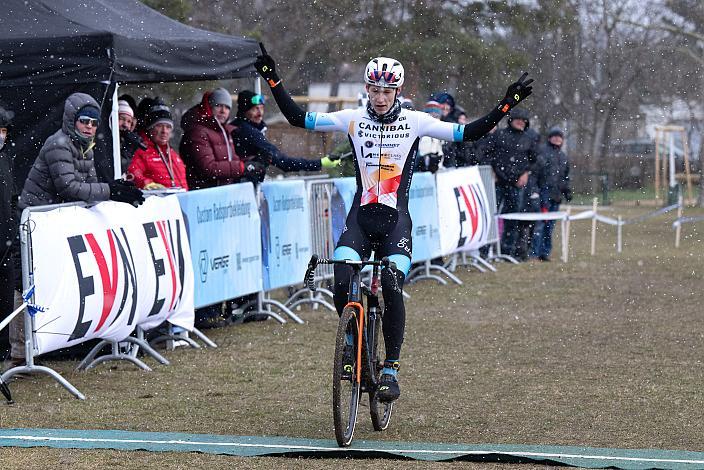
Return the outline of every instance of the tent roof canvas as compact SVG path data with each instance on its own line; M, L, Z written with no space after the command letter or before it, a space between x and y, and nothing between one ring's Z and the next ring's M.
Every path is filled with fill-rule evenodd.
M102 82L137 83L224 79L251 76L258 51L257 42L251 39L226 35L193 28L173 20L151 9L137 0L92 0L88 2L73 0L4 0L0 16L0 87L69 85Z

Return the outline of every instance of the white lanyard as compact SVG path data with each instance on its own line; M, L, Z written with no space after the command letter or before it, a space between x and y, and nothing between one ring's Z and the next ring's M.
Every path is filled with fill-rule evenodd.
M161 150L159 145L155 141L155 145L161 159L165 165L170 177L171 181L171 186L175 188L175 177L173 169L173 162L171 158L170 149L170 145L167 144L167 149L168 159L166 158Z
M224 128L218 120L216 118L216 123L217 123L222 133L225 140L225 144L227 149L228 157L228 161L232 161L233 158L232 153L231 147L228 138L228 136Z

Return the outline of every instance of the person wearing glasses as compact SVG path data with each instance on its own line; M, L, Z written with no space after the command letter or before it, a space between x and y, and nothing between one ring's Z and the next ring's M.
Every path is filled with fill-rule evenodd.
M179 154L171 147L170 143L174 124L170 108L164 104L160 98L143 98L138 107L138 133L146 145L144 149L140 148L135 153L127 171L127 177L135 183L137 187L147 190L153 190L171 188L189 189L186 176L186 167Z
M67 98L64 105L62 128L47 139L40 151L28 175L19 199L18 206L21 210L27 207L81 201L90 203L111 200L138 205L145 201L141 191L128 181L116 180L106 183L99 182L96 172L93 151L97 129L100 124L100 107L94 98L84 93L74 93Z
M473 141L482 137L516 105L530 95L532 79L526 80L527 73L509 87L505 97L486 115L466 125L461 125L442 121L422 112L403 109L398 98L406 76L402 64L393 58L379 57L372 59L366 66L363 79L369 97L366 108L348 109L330 113L304 112L290 97L277 74L274 61L261 44L262 53L255 62L255 67L269 85L276 102L291 125L307 129L327 132L334 131L346 133L352 145L356 167L357 190L343 230L334 253L334 258L358 260L371 257L372 242L378 246L376 257L388 257L397 267L382 270L381 281L385 308L383 327L386 355L377 395L380 401L394 401L401 395L397 377L405 325L405 310L402 292L403 283L411 265L412 247L412 225L408 208L408 198L416 155L420 137L427 136L446 141ZM334 300L337 311L340 315L346 303L351 271L348 267L335 265Z
M256 94L249 90L244 90L238 94L237 103L237 116L231 123L235 128L232 134L235 144L235 151L244 158L246 162L256 162L262 170L258 173L260 183L264 179L266 172L266 167L271 164L286 172L309 171L319 171L323 168L330 168L340 165L339 160L332 160L327 157L315 160L291 157L287 155L265 137L266 127L264 120L265 100L263 95Z

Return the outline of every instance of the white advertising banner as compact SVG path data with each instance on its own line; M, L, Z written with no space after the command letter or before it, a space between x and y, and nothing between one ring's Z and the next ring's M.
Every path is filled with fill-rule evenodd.
M120 340L130 335L137 325L149 330L166 320L189 330L193 328L194 314L194 283L190 249L181 210L176 196L149 197L139 209L123 203L107 201L88 209L80 207L64 207L45 212L32 212L30 216L35 303L44 309L35 315L37 354L75 345L93 338Z
M486 244L491 221L491 212L486 192L477 167L468 167L449 171L438 172L436 176L441 249L443 254L448 254L458 251L474 250Z

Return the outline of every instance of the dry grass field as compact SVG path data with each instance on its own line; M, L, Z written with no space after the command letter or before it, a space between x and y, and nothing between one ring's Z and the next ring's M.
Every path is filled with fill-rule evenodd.
M528 262L520 265L498 264L498 272L485 274L459 267L458 274L465 284L443 286L427 281L408 286L407 325L400 377L402 392L389 430L375 434L363 408L356 439L424 442L565 445L702 451L704 388L703 285L704 273L703 226L685 225L681 247L675 250L672 213L624 228L624 253L615 254L615 227L599 225L596 257L589 254L589 222L573 222L571 236L571 259L564 265L554 253L552 263ZM249 323L205 332L222 346L215 350L178 350L166 354L173 363L168 367L154 365L154 371L147 374L126 363L105 364L87 372L73 372L76 362L49 362L88 396L86 401L75 400L49 378L41 376L11 383L17 403L12 406L0 405L1 427L110 429L334 439L330 406L331 362L336 324L335 313L305 309L299 312L306 324ZM247 458L193 454L0 448L0 460L5 468L45 468L60 465L72 468L102 468L107 466L177 468L327 468L332 465L359 468L377 468L395 464L373 460L356 461ZM498 468L497 464L403 462L403 468L473 467ZM613 208L608 215L630 217L644 214L648 208ZM690 209L687 215L700 215L704 212Z

